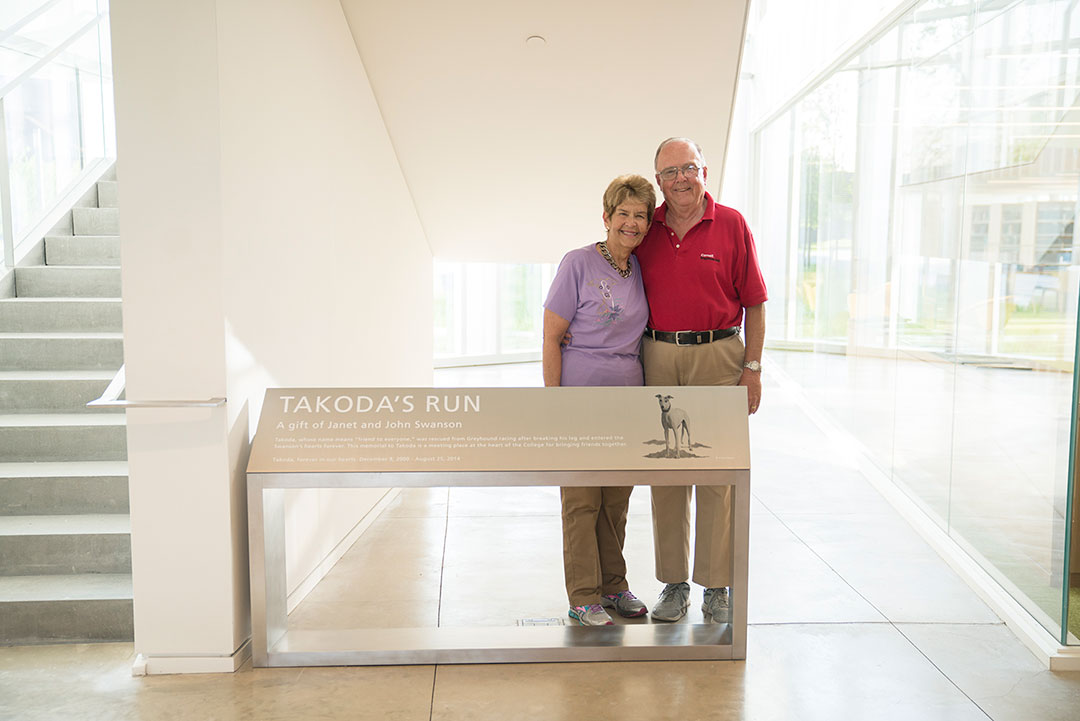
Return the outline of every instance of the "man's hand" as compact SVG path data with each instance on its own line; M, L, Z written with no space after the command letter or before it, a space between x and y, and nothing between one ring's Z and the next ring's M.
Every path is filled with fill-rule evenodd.
M744 368L738 384L747 388L748 404L748 412L751 416L756 412L760 404L762 392L761 377L761 373Z

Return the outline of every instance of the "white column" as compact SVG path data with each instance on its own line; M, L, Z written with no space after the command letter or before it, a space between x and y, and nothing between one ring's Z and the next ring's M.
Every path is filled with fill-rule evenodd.
M111 15L116 91L119 178L123 184L122 267L128 399L197 399L226 395L224 312L222 292L221 148L215 1L205 0L169 4L122 0L112 2ZM248 636L247 593L234 548L238 537L232 521L233 492L230 474L226 410L149 409L128 411L129 455L136 651L149 661L148 672L232 670L238 649Z
M430 385L432 364L431 255L340 4L331 0L262 3L252 0L165 2L158 0L113 0L111 7L122 222L125 348L129 399L197 399L228 395L228 407L214 410L158 409L128 411L136 650L146 673L230 671L243 661L250 627L243 467L263 390L268 385L350 386ZM288 512L289 526L310 556L290 559L292 586L311 576L380 498L378 493L365 496L297 498Z

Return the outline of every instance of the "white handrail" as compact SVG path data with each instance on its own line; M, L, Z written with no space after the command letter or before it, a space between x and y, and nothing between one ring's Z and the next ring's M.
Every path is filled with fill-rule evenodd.
M105 407L140 408L183 408L206 407L220 407L226 404L226 398L216 397L203 400L120 400L119 395L124 392L126 384L126 367L122 365L106 389L99 398L87 403L87 407L96 408Z
M62 1L63 0L49 0L16 22L7 29L0 33L0 42L2 42L19 31L28 24Z
M14 89L36 73L90 30L97 26L106 14L100 12L96 17L77 30L66 40L29 67L0 89L0 98L4 97Z
M3 236L3 260L5 268L10 269L15 267L14 253L15 245L12 212L10 174L7 143L6 118L4 103L4 98L0 95L0 230Z

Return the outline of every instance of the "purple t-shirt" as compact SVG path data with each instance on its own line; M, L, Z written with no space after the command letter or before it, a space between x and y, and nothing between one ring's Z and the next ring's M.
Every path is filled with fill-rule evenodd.
M594 244L566 253L551 285L544 307L568 321L572 337L569 345L562 347L561 386L607 386L644 385L640 356L642 334L648 319L648 308L637 259L630 255L631 275L625 279L598 253Z

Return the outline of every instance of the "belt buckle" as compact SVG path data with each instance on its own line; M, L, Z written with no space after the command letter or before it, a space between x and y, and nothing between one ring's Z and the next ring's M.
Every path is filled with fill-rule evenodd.
M695 331L689 330L684 330L680 331L675 331L675 344L678 346L685 346L698 345L697 340L695 335L695 342L691 343L684 343L680 342L679 338L681 333L695 333Z

